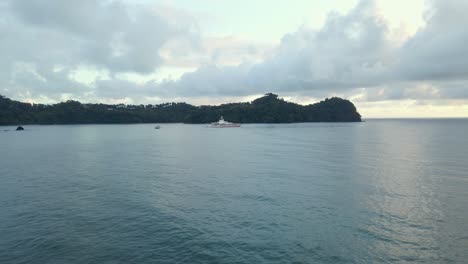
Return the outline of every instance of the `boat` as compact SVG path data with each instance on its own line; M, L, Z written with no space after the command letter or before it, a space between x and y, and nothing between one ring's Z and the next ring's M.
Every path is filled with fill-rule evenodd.
M156 128L154 129L160 129L160 126L158 125L154 127Z
M219 121L211 123L210 126L210 127L215 128L223 128L236 127L240 127L240 124L238 123L232 123L224 120L223 116L221 116Z

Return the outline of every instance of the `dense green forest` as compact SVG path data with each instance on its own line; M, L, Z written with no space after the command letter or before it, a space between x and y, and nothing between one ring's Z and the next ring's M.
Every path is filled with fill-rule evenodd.
M185 103L167 103L156 105L133 105L85 104L70 100L66 102L51 105L23 103L0 96L0 125L49 124L95 124L140 123L210 123L218 120L221 114L227 121L243 123L281 123L304 122L361 122L361 117L355 107L350 101L335 97L313 104L305 106L285 101L274 94L269 93L251 102L225 104L217 106L195 106Z

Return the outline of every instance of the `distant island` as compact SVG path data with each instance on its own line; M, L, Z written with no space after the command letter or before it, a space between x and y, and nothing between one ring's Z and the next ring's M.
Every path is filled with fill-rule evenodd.
M221 115L227 120L238 123L285 123L308 122L361 122L361 116L351 101L335 97L330 98L314 104L304 105L288 102L280 98L275 94L269 93L251 102L222 104L218 106L195 106L185 103L167 103L156 105L128 105L120 104L116 105L104 104L85 104L71 100L51 105L25 103L12 100L0 95L0 125L53 124L114 124L137 123L184 123L197 124L208 123L217 121Z

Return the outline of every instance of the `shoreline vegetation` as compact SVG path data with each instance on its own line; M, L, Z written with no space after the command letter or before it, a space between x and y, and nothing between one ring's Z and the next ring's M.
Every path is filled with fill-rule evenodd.
M12 100L0 95L0 125L63 124L118 124L141 123L176 123L201 124L215 122L222 116L231 122L242 123L290 123L313 122L362 122L361 117L353 103L348 100L335 97L329 98L314 104L304 105L288 102L271 93L267 93L262 97L256 99L251 102L222 104L217 106L195 106L185 103L165 103L157 105L91 104L85 104L71 100L51 105L26 103Z

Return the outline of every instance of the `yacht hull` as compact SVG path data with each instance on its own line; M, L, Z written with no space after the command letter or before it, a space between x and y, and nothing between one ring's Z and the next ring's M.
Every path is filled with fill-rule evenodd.
M227 128L240 127L240 124L229 124L217 125L213 125L213 124L208 127L213 128Z

